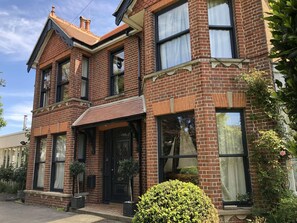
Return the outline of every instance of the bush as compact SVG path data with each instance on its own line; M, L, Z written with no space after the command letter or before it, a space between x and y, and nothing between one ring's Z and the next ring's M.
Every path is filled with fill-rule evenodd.
M287 223L293 223L297 222L297 197L293 195L290 196L282 199L276 209L273 211L272 212L268 219L270 221L268 222Z
M14 172L14 168L11 166L9 166L6 168L5 169L3 165L0 169L0 180L2 180L6 182L12 181L13 179Z
M154 186L148 190L145 194L141 196L138 205L137 203L138 210L132 221L134 223L149 223L154 222L163 223L174 222L183 223L187 222L196 223L215 223L219 222L218 213L208 196L197 186L191 183L187 183L176 180L168 181Z
M17 168L15 168L14 173L14 181L18 183L19 185L19 189L22 190L25 188L26 180L27 169L26 166L21 166Z

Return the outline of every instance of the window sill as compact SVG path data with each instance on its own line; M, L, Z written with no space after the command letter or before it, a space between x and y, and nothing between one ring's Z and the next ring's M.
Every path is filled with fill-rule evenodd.
M171 67L167 69L161 70L148 75L144 76L144 80L152 78L153 82L154 82L160 77L161 77L166 74L169 76L173 75L178 72L177 71L181 70L185 70L192 71L192 65L199 63L202 60L198 59L196 60L190 61L182 64L176 65L178 66Z
M250 61L249 59L245 59L229 58L211 58L210 61L212 69L213 68L215 68L219 65L223 65L225 67L231 67L229 66L234 65L237 66L241 70L244 63L249 63Z
M26 194L30 194L34 196L35 195L40 195L47 196L58 197L65 198L72 197L72 194L66 194L59 192L50 192L52 191L46 192L38 190L26 190L24 191Z
M121 97L125 96L125 93L120 93L120 94L109 96L105 98L105 100L109 100Z
M224 210L218 210L220 216L222 216L224 220L224 222L229 222L229 220L235 216L237 218L241 220L246 219L247 216L251 214L251 207L239 207L235 205L230 205L228 206L224 206Z

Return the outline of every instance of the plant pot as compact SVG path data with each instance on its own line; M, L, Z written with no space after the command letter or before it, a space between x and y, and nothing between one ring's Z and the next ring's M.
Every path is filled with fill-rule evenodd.
M85 205L85 197L83 196L78 196L76 197L72 197L71 200L71 208L76 209L83 208Z
M17 198L20 199L24 204L25 199L25 195L24 190L18 190L17 193Z
M135 215L137 207L136 204L136 202L126 201L123 204L123 214L124 216L133 217Z

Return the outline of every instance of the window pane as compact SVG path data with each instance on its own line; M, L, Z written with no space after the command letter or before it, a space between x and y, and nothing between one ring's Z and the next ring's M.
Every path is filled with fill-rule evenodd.
M223 196L223 200L226 201L237 201L239 195L245 195L247 192L246 187L246 183L244 170L243 159L242 157L220 157L220 167L222 186Z
M113 82L113 93L114 95L119 94L124 92L124 75L120 75L122 76L115 76L112 78Z
M39 162L45 162L46 158L46 140L48 139L44 138L41 138L40 140L40 144L38 149L37 147L37 152L36 161Z
M42 188L44 187L44 177L45 167L45 163L39 163L38 166L39 164L38 168L37 183L37 187Z
M56 140L58 141L56 141L55 154L55 161L63 161L65 160L66 144L66 135L62 135L64 136L58 136Z
M63 189L64 181L64 163L56 163L55 166L56 166L55 171L56 169L55 173L54 188L57 189Z
M158 16L158 28L159 40L161 40L168 37L178 33L187 29L189 29L188 7L188 2L183 4L169 11Z
M61 65L61 73L62 71L61 75L62 73L61 80L62 82L67 81L69 80L70 68L70 62L68 62Z
M50 75L51 71L49 70L47 70L43 72L43 81L42 85L43 89L49 89L50 85Z
M289 184L289 189L293 191L296 195L297 193L297 158L292 158L287 161L288 176Z
M87 80L82 80L81 87L81 97L83 98L87 97Z
M223 113L218 112L216 113L217 125L218 137L219 149L219 153L222 154L242 154L244 153L242 137L243 137L242 133L241 124L240 113Z
M231 37L231 31L227 30L210 30L210 41L211 53L211 57L220 58L230 58L234 57L232 56Z
M125 66L124 61L124 51L122 51L118 53L113 55L113 75L117 75L123 73L124 71Z
M89 68L89 59L84 57L83 56L82 65L82 77L88 78Z
M79 134L78 137L78 158L79 160L84 159L85 159L85 154L86 140L86 136L83 134Z
M62 85L60 89L61 89L61 96L60 101L64 101L68 99L69 97L69 85L67 84L63 84L65 85Z
M231 26L230 11L230 7L228 3L228 0L208 0L208 17L209 25L214 25Z
M161 68L164 69L183 63L191 60L191 55L190 38L190 34L187 34L180 37L164 43L164 44L160 45L160 46Z
M198 167L197 169L198 163L196 155L195 157L191 158L172 158L164 159L164 169L163 167L164 180L172 180L177 179L181 181L187 182L191 182L198 185Z
M196 136L194 114L179 114L177 115L171 116L164 118L162 118L161 123L161 137L162 145L161 152L163 156L189 155L197 155L196 146ZM181 165L180 168L184 168Z

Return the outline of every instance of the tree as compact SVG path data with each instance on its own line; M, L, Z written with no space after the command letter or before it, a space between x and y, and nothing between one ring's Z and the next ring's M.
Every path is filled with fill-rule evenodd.
M285 81L284 86L279 80L277 83L280 89L277 93L277 97L281 102L284 107L284 111L288 115L290 122L290 126L293 130L297 131L297 0L269 0L271 11L266 19L269 23L270 28L272 33L272 38L271 42L273 47L270 54L271 58L277 58L278 60L276 68L278 70L282 73Z
M3 108L2 107L3 105L0 101L0 128L6 126L6 123L2 116L3 112ZM5 87L5 80L1 78L0 79L0 87ZM1 95L0 98L1 100ZM2 73L1 71L0 73Z

